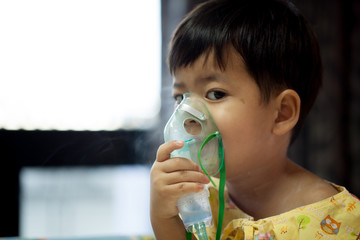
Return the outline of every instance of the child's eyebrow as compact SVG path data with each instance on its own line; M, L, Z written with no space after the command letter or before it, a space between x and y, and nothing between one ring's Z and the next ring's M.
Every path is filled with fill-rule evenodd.
M212 75L208 75L200 78L198 79L203 82L204 81L209 81L220 80L219 76L215 74L210 74Z
M209 82L215 81L219 82L219 81L221 82L225 80L225 79L217 74L208 74L210 75L203 76L197 79L196 83L199 84L203 84Z
M181 82L174 82L173 85L173 89L181 89L185 88L185 84Z
M209 74L211 75L202 76L198 78L195 79L197 85L203 84L207 82L216 81L224 81L224 78L223 78L216 74ZM182 89L186 88L186 86L183 82L179 81L181 82L174 81L173 86L174 89Z

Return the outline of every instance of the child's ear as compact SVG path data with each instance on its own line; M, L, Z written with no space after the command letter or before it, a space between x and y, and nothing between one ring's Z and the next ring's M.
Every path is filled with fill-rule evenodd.
M299 118L300 110L300 105L301 103L299 95L295 91L290 89L286 89L279 94L275 99L276 109L276 113L274 125L273 130L274 135L282 135L292 130L296 124Z

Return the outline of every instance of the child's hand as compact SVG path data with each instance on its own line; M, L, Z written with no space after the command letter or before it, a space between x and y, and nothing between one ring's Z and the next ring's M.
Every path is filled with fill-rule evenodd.
M151 172L151 217L164 220L169 219L178 215L178 210L176 206L177 199L183 195L188 193L199 192L204 189L202 184L210 183L207 177L200 169L198 165L188 159L182 158L170 158L170 153L175 150L183 147L184 142L178 141L171 141L160 146L157 153L157 158L152 167Z

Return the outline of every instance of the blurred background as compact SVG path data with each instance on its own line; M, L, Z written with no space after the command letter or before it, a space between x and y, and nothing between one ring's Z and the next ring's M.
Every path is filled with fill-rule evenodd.
M66 0L60 1L30 0L0 1L0 205L1 219L0 236L49 237L105 236L122 235L144 235L152 233L149 218L149 173L158 145L163 142L163 128L173 109L173 101L171 97L171 80L165 61L171 35L176 26L190 9L202 1L188 0L140 0L136 1L116 0ZM321 0L298 0L293 1L313 25L319 39L325 72L323 88L301 134L288 153L292 159L325 179L347 187L355 195L360 197L360 0Z

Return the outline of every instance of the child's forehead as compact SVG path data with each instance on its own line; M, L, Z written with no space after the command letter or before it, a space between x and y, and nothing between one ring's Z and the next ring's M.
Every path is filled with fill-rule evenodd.
M202 54L194 61L185 66L178 67L174 73L174 78L178 78L187 73L197 74L199 78L203 78L211 80L216 79L220 76L225 72L232 71L247 71L244 60L240 54L232 47L223 50L220 57L220 54L216 54L214 50L211 50Z
M175 72L173 76L173 89L182 89L186 88L190 86L202 86L209 83L214 82L220 82L230 84L234 81L238 82L242 79L253 79L247 70L243 60L239 55L234 52L228 54L226 59L222 59L226 61L223 69L220 64L219 64L215 54L211 53L207 55L204 54L202 55L192 63L186 66L178 68Z

